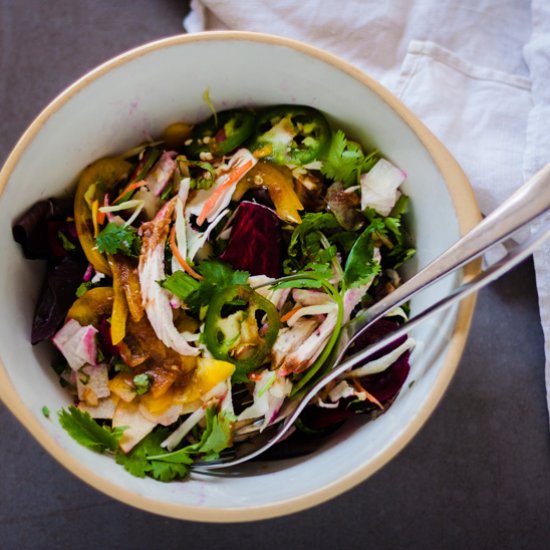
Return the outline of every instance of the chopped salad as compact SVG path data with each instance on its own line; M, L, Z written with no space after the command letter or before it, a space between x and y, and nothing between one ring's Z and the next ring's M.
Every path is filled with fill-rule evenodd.
M309 106L285 105L257 109L240 108L223 111L194 126L179 121L167 127L160 141L145 143L123 154L96 160L80 173L73 200L51 198L34 205L14 223L13 233L28 258L48 259L46 279L36 307L31 338L33 344L50 339L58 353L53 366L75 402L58 413L59 423L79 442L95 451L111 453L133 475L167 481L186 477L194 460L211 460L276 421L284 403L308 389L327 369L343 328L353 316L400 285L399 266L414 254L402 223L409 199L400 188L407 175L375 150L368 151L339 129L332 129L324 114ZM401 340L326 387L312 402L295 426L296 433L319 434L360 413L374 418L392 403L409 373L410 340ZM360 345L379 339L407 316L401 308L375 325Z

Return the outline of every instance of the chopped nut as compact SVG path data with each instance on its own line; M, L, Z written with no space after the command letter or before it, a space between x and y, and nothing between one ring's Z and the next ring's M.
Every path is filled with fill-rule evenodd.
M202 142L205 144L207 144L211 141L211 137L209 136L205 136L202 140Z
M193 139L190 138L190 139L185 140L184 145L187 146L191 145L193 143Z
M213 156L212 153L208 152L201 152L199 156L200 160L205 161L209 161L213 160Z

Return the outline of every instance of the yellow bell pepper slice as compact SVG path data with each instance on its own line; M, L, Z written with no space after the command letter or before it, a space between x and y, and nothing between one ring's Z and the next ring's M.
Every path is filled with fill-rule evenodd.
M116 186L119 181L128 175L132 165L118 157L100 159L88 166L81 174L78 183L74 203L75 224L81 246L88 260L96 270L107 275L111 275L110 267L106 258L95 248L94 229L94 219L91 206L96 199L100 203L103 199L103 194Z
M106 315L110 315L113 307L114 292L112 287L98 287L89 290L74 302L67 314L67 318L74 319L84 326L92 325L97 326L101 317Z
M120 271L116 266L116 261L110 255L108 261L111 271L113 274L113 303L110 332L113 345L118 345L124 338L126 334L126 323L128 315L128 306L124 289L120 276Z
M291 223L301 223L301 218L298 211L303 210L304 208L294 189L292 174L290 170L285 166L276 165L266 161L259 161L239 182L232 197L236 201L240 200L246 191L252 187L256 186L258 187L265 186L275 207L276 212L281 219Z
M203 396L211 390L218 384L226 380L231 377L235 370L235 365L226 361L209 358L203 358L199 357L197 360L197 366L189 383L181 390L174 393L174 403L185 404L199 400Z

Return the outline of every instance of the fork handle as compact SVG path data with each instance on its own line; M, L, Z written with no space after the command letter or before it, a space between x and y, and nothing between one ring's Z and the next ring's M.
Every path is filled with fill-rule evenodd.
M452 246L418 273L387 296L369 308L365 315L361 316L361 331L365 328L411 298L414 294L474 259L495 244L500 242L550 208L550 162L532 177L511 196Z

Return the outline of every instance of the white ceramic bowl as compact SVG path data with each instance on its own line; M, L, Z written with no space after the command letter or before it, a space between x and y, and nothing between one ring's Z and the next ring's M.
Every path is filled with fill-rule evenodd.
M405 189L412 199L411 222L419 252L408 270L423 266L480 219L477 207L466 177L445 149L399 101L377 83L338 58L301 43L266 35L230 32L180 36L148 44L117 57L88 74L65 91L42 112L19 141L0 174L0 248L4 267L0 273L1 316L0 351L0 396L19 420L58 461L93 487L127 503L159 514L202 521L246 521L286 514L320 503L364 480L394 456L418 431L442 396L460 359L473 309L473 299L421 328L413 335L419 344L413 355L411 375L399 397L386 414L366 425L349 425L315 453L305 458L250 466L245 476L234 478L194 478L185 482L165 484L129 475L110 458L91 452L74 442L57 424L56 413L48 420L40 412L45 404L54 412L70 402L49 365L49 345L31 346L29 340L32 314L40 285L41 271L36 262L26 261L11 236L12 221L36 200L64 193L84 166L98 157L123 151L150 135L155 136L173 120L199 121L210 113L202 98L205 88L219 110L239 105L263 105L290 103L311 105L329 114L333 122L364 142L377 146L387 157L409 174ZM457 283L455 276L438 284L412 303L413 312Z

